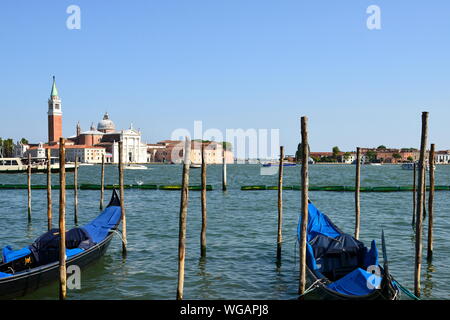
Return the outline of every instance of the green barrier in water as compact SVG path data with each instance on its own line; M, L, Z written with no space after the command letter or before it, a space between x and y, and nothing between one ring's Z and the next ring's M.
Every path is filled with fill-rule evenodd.
M249 191L250 190L266 190L266 186L264 185L257 185L255 186L243 186L242 185L241 190Z
M134 185L134 188L141 189L152 190L156 190L158 188L157 185L143 184L141 185Z
M159 185L159 190L167 190L171 191L172 190L181 190L181 185L161 185L160 187ZM194 191L201 191L202 189L202 187L198 185L191 185L193 186L189 186L189 190ZM209 191L213 190L212 185L206 185L206 190Z
M400 191L399 187L373 187L372 191L375 192L395 192Z
M266 190L278 190L278 186L268 186L267 185ZM293 190L293 187L291 186L283 186L282 189L285 190Z

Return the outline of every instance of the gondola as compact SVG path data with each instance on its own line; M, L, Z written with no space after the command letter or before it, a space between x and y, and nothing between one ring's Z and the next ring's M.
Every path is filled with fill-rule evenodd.
M0 265L0 299L10 299L24 296L49 283L59 279L59 229L51 229L36 239L34 243L27 247L17 250L12 250L10 246L5 247L2 252L2 261ZM74 228L66 232L66 266L76 265L81 268L99 259L106 251L121 220L121 210L119 197L114 189L112 196L108 205L100 215L89 223L81 227Z
M308 207L307 241L306 250L306 273L307 287L304 294L298 298L303 299L344 300L397 300L400 296L400 290L388 270L387 260L383 233L382 238L384 267L378 263L378 251L374 239L369 250L361 241L343 232L324 214L319 211L310 201ZM300 216L297 233L300 242L300 234L301 218Z

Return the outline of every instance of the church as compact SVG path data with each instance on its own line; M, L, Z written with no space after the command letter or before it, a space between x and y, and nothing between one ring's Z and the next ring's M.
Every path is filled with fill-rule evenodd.
M83 163L101 163L103 155L105 156L105 161L109 163L118 163L119 159L119 141L123 141L123 158L124 163L143 163L147 162L147 145L141 141L141 131L134 129L132 124L129 129L123 130L116 130L115 124L110 118L108 113L105 113L102 120L99 121L96 128L93 123L89 130L83 132L78 121L76 128L76 134L66 139L66 161L70 162L74 162L76 157ZM52 157L58 157L59 139L62 135L62 103L56 85L55 77L53 77L53 82L50 97L48 101L48 143L30 147L29 151L33 157L44 154L45 149L50 148L52 151Z

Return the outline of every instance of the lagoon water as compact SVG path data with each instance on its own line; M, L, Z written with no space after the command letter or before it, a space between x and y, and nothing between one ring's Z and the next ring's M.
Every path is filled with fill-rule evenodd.
M208 183L215 188L207 193L208 224L207 231L207 258L200 261L200 230L201 224L200 191L189 192L184 299L297 299L298 277L298 247L296 243L296 231L300 208L300 191L284 191L283 252L281 268L276 267L277 209L277 191L240 191L241 185L277 185L277 172L257 165L228 165L229 191L221 192L221 166L212 165L208 167ZM81 290L68 290L68 299L175 299L177 286L179 191L143 190L132 189L124 191L127 212L128 254L126 260L122 259L120 238L116 236L102 259L82 271ZM414 234L411 226L412 210L412 192L395 192L391 193L361 193L361 226L360 239L368 246L373 238L377 241L381 260L381 230L384 229L391 274L406 288L413 290L414 256ZM46 230L46 190L32 190L32 223L27 222L27 190L0 190L1 225L0 230L0 246L12 245L16 249L26 246ZM426 224L424 228L424 259L422 278L423 299L450 299L450 235L450 191L437 191L435 197L435 226L434 259L431 265L426 264ZM344 231L352 234L354 226L354 194L350 192L318 192L310 192L310 199ZM401 169L398 165L362 166L362 186L392 186L412 184L412 171ZM181 165L148 165L148 170L125 170L125 184L181 184ZM354 165L311 165L310 170L310 185L354 185ZM99 191L79 190L79 221L82 226L99 214ZM100 183L100 166L84 166L79 169L79 183ZM57 282L24 297L24 299L58 299ZM300 180L300 167L285 167L284 185L298 185ZM450 166L436 166L436 185L450 185ZM0 184L26 184L26 174L1 174ZM73 227L73 190L67 190L67 229ZM106 184L118 183L117 166L106 166ZM59 190L53 192L54 206L54 226L57 226ZM191 169L190 184L200 184L200 169ZM32 177L32 184L46 184L46 175L38 174ZM68 173L67 183L72 184L74 174ZM106 190L105 199L109 200L112 191ZM53 183L58 184L58 175L53 174Z

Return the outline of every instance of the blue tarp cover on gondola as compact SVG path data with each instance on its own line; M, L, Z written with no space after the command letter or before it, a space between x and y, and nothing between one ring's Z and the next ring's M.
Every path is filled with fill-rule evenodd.
M373 275L364 270L371 266L378 266L378 253L375 242L376 241L372 241L370 250L364 244L350 235L343 232L336 226L331 221L326 215L322 213L310 202L308 208L307 243L306 258L308 267L320 278L325 277L329 279L338 279L327 286L330 289L348 295L365 295L373 291L373 285L368 287L368 278ZM379 281L381 278L375 275L371 279L373 283ZM298 227L298 237L300 240L300 227L301 217Z
M9 262L20 258L26 256L31 253L30 249L28 247L17 250L13 250L11 246L8 245L3 248L2 253L3 263L7 263Z
M309 203L308 208L308 214L307 237L307 241L311 241L315 236L319 234L330 237L334 238L342 234L341 233L340 230L331 222L327 216L323 214L311 203Z
M366 295L372 292L381 282L381 278L374 274L368 272L360 268L357 268L352 272L348 274L342 278L328 285L328 288L340 293L348 295L352 295L357 296Z
M111 229L115 227L121 218L121 206L110 206L105 209L99 216L88 224L82 227L83 229L87 231L91 238L93 242L98 243L102 241L108 234Z

